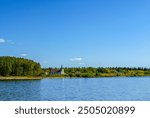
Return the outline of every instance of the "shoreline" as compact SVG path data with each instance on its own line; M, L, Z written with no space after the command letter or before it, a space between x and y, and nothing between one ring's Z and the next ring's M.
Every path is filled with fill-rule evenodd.
M108 78L113 77L117 78L122 77L150 77L150 75L147 75L143 76L107 76L93 77L60 77L62 76L58 77L44 77L40 76L36 77L32 76L31 77L25 76L12 76L8 77L0 76L0 81L2 81L9 80L7 81L12 80L41 80L45 78L50 79L66 79L71 78L69 79L74 78L88 78L86 79L91 78Z
M30 77L26 76L12 76L8 77L0 76L0 81L11 80L41 80L43 78L39 76L40 77L33 77L35 76Z
M147 75L143 76L106 76L92 77L45 77L43 78L53 79L57 79L62 78L63 79L68 78L72 79L70 78L108 78L115 77L113 78L126 77L150 77L150 75Z

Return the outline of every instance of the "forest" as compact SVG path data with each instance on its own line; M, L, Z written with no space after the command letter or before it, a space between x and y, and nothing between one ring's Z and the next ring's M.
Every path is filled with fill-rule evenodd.
M32 60L21 58L13 57L5 56L1 56L0 59L0 76L40 76L42 72L42 69L39 63L35 62Z

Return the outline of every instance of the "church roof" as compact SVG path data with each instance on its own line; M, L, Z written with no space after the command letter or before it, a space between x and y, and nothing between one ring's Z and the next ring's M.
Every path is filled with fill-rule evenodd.
M53 73L59 73L63 70L63 66L62 64L60 69L56 69L50 68L50 72Z
M53 69L52 69L51 68L51 72L61 72L60 68L59 70Z

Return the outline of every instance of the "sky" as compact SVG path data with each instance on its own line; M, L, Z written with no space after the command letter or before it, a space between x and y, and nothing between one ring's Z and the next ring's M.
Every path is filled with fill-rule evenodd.
M150 67L150 1L148 0L0 0L0 56L13 56L26 58L34 60L41 63L42 67L60 67L61 64L66 67L90 67L88 66L97 67Z

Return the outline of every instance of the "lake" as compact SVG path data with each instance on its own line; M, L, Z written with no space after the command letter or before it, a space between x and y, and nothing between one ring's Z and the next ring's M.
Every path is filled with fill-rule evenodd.
M105 78L74 78L68 79L70 78L60 79L47 79L47 78L40 80L30 80L8 81L0 81L0 100L3 101L130 101L150 101L150 77L109 77Z

